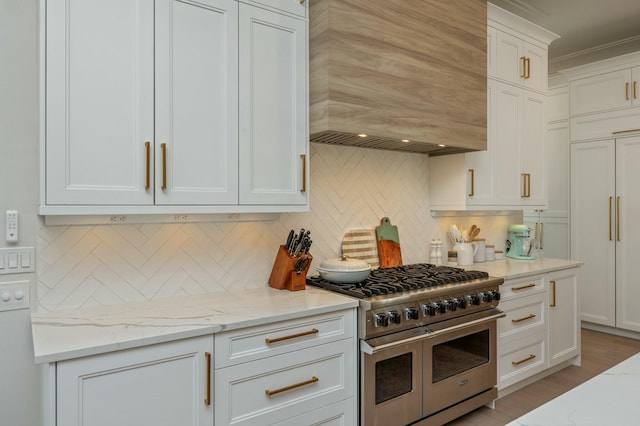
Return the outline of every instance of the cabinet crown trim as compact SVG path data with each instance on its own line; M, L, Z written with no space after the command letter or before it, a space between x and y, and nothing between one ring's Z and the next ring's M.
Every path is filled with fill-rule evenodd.
M561 37L560 36L538 25L524 19L512 13L498 7L491 3L487 3L487 17L489 26L493 26L496 24L506 27L526 36L548 45L553 41Z
M559 71L560 74L565 76L569 82L571 81L583 78L631 67L640 66L640 51L605 59L587 64L577 66Z

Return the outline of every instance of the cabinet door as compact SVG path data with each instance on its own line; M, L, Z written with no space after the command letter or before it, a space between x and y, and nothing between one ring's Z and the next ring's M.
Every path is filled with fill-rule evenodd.
M496 90L495 131L492 131L492 144L494 165L493 169L494 199L493 204L504 206L515 206L522 205L521 193L523 184L523 179L521 175L521 145L520 141L523 123L523 99L524 93L522 89L512 85L496 82Z
M211 426L213 422L213 403L206 405L207 385L213 383L212 368L208 366L205 354L213 352L213 336L207 336L72 360L57 363L57 424L67 426L138 426L143 425L166 426Z
M205 0L197 2L169 0L156 1L156 144L155 149L156 167L155 182L156 204L237 204L238 197L237 134L238 97L237 92L237 3L232 0Z
M533 91L524 91L523 98L523 124L521 136L521 176L523 186L521 196L526 195L523 199L524 206L545 206L547 202L546 197L547 188L546 188L544 163L545 157L545 142L547 130L545 106L546 96Z
M525 71L525 63L522 59L524 56L523 45L523 41L519 38L499 30L496 35L496 76L501 79L505 80L514 84L521 84Z
M567 121L548 124L545 142L545 159L544 163L548 202L548 208L545 213L550 216L559 217L568 217L569 211L569 177L570 161L569 157L570 145L569 127Z
M580 354L580 324L578 306L579 301L578 294L578 269L574 268L550 273L548 277L549 282L549 368Z
M637 279L640 275L640 263L636 255L640 252L640 224L637 219L640 211L640 198L638 188L640 181L640 168L638 164L640 160L640 137L634 137L616 140L616 218L620 221L616 223L615 235L616 245L616 305L617 327L640 332L640 309L638 309L638 300L640 300L640 286Z
M615 250L614 233L615 189L615 149L613 140L571 144L571 253L572 259L584 262L580 286L581 294L581 320L611 326L615 326Z
M486 205L491 204L494 188L492 181L493 168L492 170L493 135L496 117L495 111L496 105L494 98L496 90L496 82L491 79L487 79L487 150L467 153L465 155L466 167L468 171L467 196L467 203L470 205Z
M545 217L545 213L541 213L539 218L533 218L529 216L525 216L525 222L533 231L531 236L536 239L536 244L534 256L542 258L569 259L569 226L567 217Z
M154 140L153 105L154 66L153 62L154 28L153 13L154 4L152 0L51 0L46 2L46 89L46 173L46 205L141 205L153 203L153 192L146 188L146 170L153 168L152 159L147 162L145 141L151 146Z
M239 39L240 128L239 132L240 204L308 204L308 140L307 63L306 22L245 4L240 4Z
M523 42L523 55L526 59L526 73L523 82L524 86L528 89L542 92L546 92L547 88L548 72L548 54L547 49L537 46L527 42Z
M627 107L631 105L631 95L632 87L630 87L631 77L631 69L624 69L572 81L570 85L571 115L575 115L613 110Z

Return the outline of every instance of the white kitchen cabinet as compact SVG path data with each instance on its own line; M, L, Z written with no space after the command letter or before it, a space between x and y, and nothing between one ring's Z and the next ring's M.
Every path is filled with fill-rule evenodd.
M547 278L549 289L547 302L549 307L549 368L580 355L580 325L578 284L579 280L579 268L573 268L549 273Z
M244 4L240 4L240 78L240 204L308 204L308 159L307 68L307 25L305 21Z
M574 267L566 269L511 279L506 279L500 289L501 299L499 306L507 315L498 320L498 387L501 391L515 385L524 383L533 376L549 374L549 369L562 363L580 359L580 330L578 288L579 268Z
M520 34L514 35L499 29L496 32L496 61L495 78L511 83L519 85L531 90L535 90L544 93L547 89L548 63L548 57L547 46L543 43L524 37Z
M546 115L546 46L557 36L489 4L488 49L488 100L487 151L429 158L431 210L466 210L533 209L546 207L545 157ZM530 62L532 80L520 76L520 59L526 53L532 58ZM522 41L533 34L533 40L545 40L527 44ZM513 28L521 29L520 37L516 37Z
M104 1L52 0L43 3L44 59L46 125L43 140L41 214L161 213L190 212L199 213L281 211L301 211L308 207L307 5L293 0L281 0L266 10L261 2L245 4L232 0L179 1L171 0Z
M636 275L640 272L640 265L634 256L640 248L640 232L635 221L640 205L636 185L640 178L637 165L640 158L640 135L623 138L572 144L572 213L572 254L575 259L583 261L585 265L583 281L586 287L581 287L581 312L583 321L633 331L640 331L640 316L636 303L639 294Z
M607 111L626 108L640 105L640 88L638 84L640 80L640 67L630 67L574 80L571 83L571 115L577 115Z
M217 334L215 338L216 352L215 360L216 424L231 425L261 425L272 424L292 425L339 424L356 424L357 370L355 328L355 310L346 310Z
M54 364L56 381L55 386L56 424L62 426L138 426L142 425L167 426L213 426L214 410L212 391L213 375L211 355L213 351L213 336L206 336L122 351L63 361Z

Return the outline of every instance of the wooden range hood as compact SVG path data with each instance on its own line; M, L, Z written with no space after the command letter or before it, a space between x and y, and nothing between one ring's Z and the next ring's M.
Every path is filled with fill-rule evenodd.
M312 142L327 143L439 155L487 149L487 2L481 0L311 0L310 5L310 131Z

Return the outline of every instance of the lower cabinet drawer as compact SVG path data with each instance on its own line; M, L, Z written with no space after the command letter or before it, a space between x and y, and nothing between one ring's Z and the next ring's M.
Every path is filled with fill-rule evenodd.
M293 352L215 370L216 410L215 425L252 425L259 426L270 425L300 415L354 396L355 360L353 339L347 339L321 345Z
M528 335L546 331L546 312L545 308L546 298L546 293L539 293L528 296L500 303L500 307L507 315L503 318L499 319L497 325L498 341L498 345L504 344L516 339L522 338Z
M355 412L354 404L355 404L354 398L350 398L322 408L274 424L273 426L349 426L356 425Z
M498 388L502 389L540 372L547 368L547 341L546 332L542 332L502 345L498 346Z

